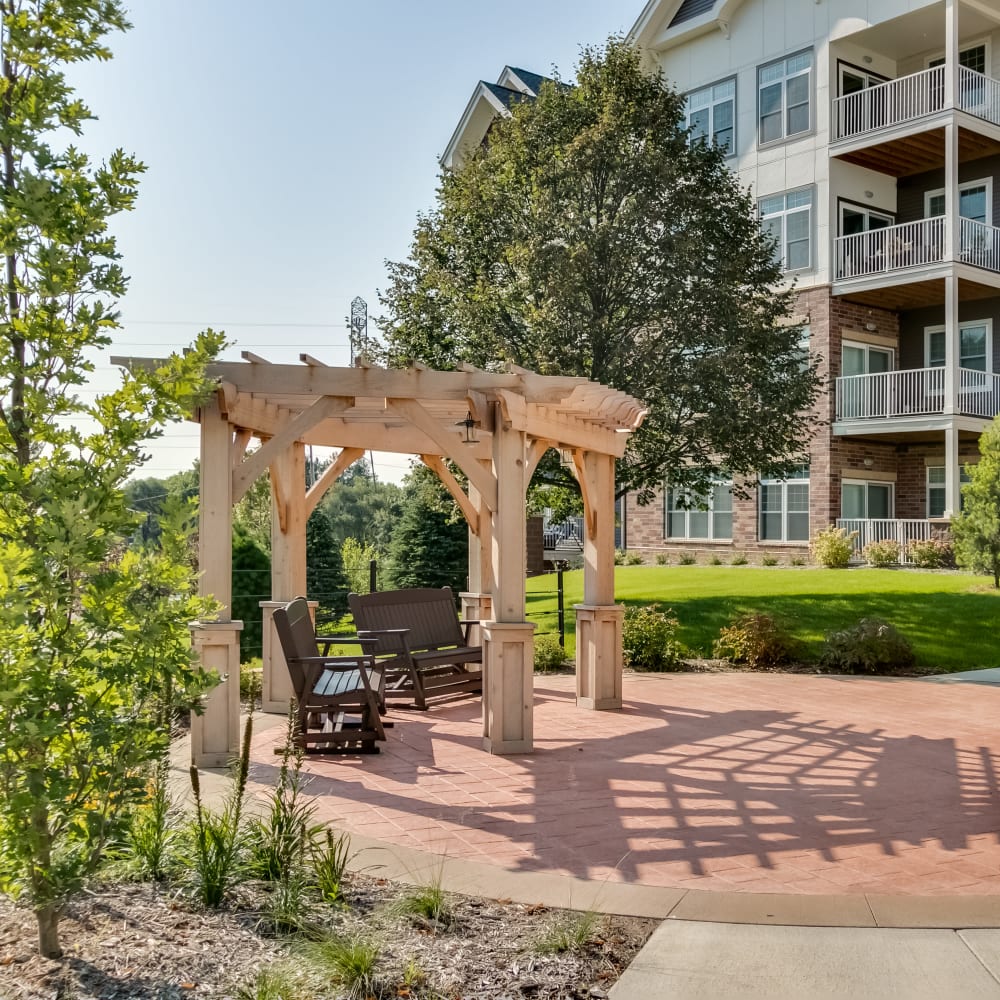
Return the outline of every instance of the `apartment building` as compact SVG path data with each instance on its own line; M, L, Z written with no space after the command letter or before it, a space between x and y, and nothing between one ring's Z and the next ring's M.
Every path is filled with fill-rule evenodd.
M978 459L977 438L1000 410L1000 63L1000 0L649 0L629 35L646 60L686 95L691 131L725 147L733 170L757 198L762 226L775 236L785 271L797 290L796 317L827 381L810 450L791 479L747 484L747 497L735 496L731 482L721 481L693 506L667 483L651 505L640 507L627 496L620 509L622 545L644 550L774 551L805 550L814 533L834 523L858 532L858 546L886 537L902 542L945 534L950 516L959 509L963 466ZM507 66L495 85L479 84L442 158L447 167L460 164L462 151L486 140L490 122L515 100L533 97L543 78Z
M754 484L747 499L733 498L731 484L720 481L703 510L687 509L669 486L649 508L626 505L626 535L629 548L783 549L806 546L811 535L833 522L859 532L859 543L890 536L904 542L946 532L949 516L959 509L963 465L978 459L977 439L1000 408L1000 344L995 336L1000 312L1000 40L1000 0L650 0L630 34L646 59L687 95L688 121L694 132L726 147L734 170L757 198L762 226L776 237L785 271L797 287L797 312L829 383L819 413L824 420L793 479Z

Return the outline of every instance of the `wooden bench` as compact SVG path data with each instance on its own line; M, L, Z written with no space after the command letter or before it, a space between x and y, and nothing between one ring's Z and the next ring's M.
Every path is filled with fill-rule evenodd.
M344 637L316 637L306 599L296 598L284 607L275 609L273 619L295 693L298 715L298 742L303 751L324 753L343 752L379 753L376 741L386 740L380 713L383 677L370 651L372 643L365 641L360 654L353 656L327 655L332 643L351 641ZM321 654L317 642L323 642L325 647Z
M388 700L405 700L420 710L427 709L428 699L482 692L482 647L469 645L468 629L478 621L459 622L452 590L445 588L418 588L349 596L349 603L359 637L376 639L373 651L378 665L385 671L385 695Z

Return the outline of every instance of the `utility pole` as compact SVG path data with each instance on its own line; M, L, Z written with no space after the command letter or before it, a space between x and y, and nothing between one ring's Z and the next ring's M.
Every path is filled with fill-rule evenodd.
M367 302L358 295L351 302L351 313L349 322L350 336L350 361L352 368L368 351L368 321ZM376 477L373 453L369 450L369 455L372 477L372 481L377 482Z

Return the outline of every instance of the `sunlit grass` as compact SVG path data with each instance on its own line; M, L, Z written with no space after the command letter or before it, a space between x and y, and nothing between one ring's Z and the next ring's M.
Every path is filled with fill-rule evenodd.
M817 659L827 632L852 626L862 617L879 617L895 625L913 644L919 665L951 671L1000 665L997 621L1000 616L1000 594L989 589L986 578L957 573L934 573L904 570L768 568L695 565L616 567L616 599L621 603L642 605L656 602L673 610L680 622L678 638L697 655L709 656L720 629L740 612L755 611L767 613L782 621L802 644L804 659ZM528 579L528 614L540 634L556 632L556 576L551 574ZM582 570L565 573L566 639L567 653L572 656L575 646L573 604L582 602Z

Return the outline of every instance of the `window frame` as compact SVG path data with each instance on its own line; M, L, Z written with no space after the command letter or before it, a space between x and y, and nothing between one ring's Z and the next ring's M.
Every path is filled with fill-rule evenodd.
M686 127L690 129L692 112L690 102L693 97L709 91L709 99L708 104L693 110L701 110L707 107L709 114L709 127L707 136L699 137L718 145L715 141L715 111L717 106L728 101L732 103L732 145L725 154L727 160L736 157L738 148L737 119L738 78L736 73L708 84L688 91L685 95L685 117ZM717 101L712 98L712 93L715 88L731 82L733 86L732 96Z
M859 349L865 351L865 372L861 373L865 375L874 374L870 369L869 358L871 350L889 354L889 365L888 372L896 371L897 351L893 348L886 347L876 344L871 344L844 338L841 343L840 372L843 376L844 364L844 348Z
M772 544L808 544L811 536L811 475L809 463L805 463L799 467L806 474L782 480L772 479L761 479L758 486L757 517L757 530L758 542ZM766 538L764 528L764 487L781 486L781 538ZM807 487L805 512L798 510L790 512L788 506L788 486L793 485L800 485L804 483ZM788 521L790 513L800 515L806 513L806 529L805 536L801 538L789 538Z
M757 145L760 150L805 137L816 132L816 66L815 51L811 46L761 64L756 67L756 120ZM762 105L761 94L765 86L770 87L776 85L777 79L762 85L761 74L769 68L782 63L786 66L780 79L781 87L781 135L775 138L764 140L762 136ZM808 124L806 128L792 133L787 132L787 119L789 108L787 97L787 81L808 75ZM792 59L809 54L809 65L807 69L788 73L787 65Z
M895 504L896 494L895 483L890 481L865 479L853 476L841 477L841 489L840 504L841 518L848 520L855 520L844 515L843 492L844 486L863 486L865 490L865 515L857 520L881 520L881 518L871 518L868 490L873 486L889 489L889 512L885 520L895 520Z
M673 507L673 495L677 492L682 492L690 495L690 491L674 488L669 482L665 484L664 507L663 538L667 540L714 543L730 543L733 539L733 524L734 512L733 508L732 479L728 477L717 477L712 479L712 484L707 497L696 498L692 496L692 504L687 507ZM707 534L702 536L692 536L690 529L690 513L698 513L707 515ZM715 511L715 491L718 486L726 486L729 491L729 510ZM715 513L728 514L730 519L729 535L715 535ZM675 534L671 533L671 519L674 514L684 514L684 534ZM699 506L701 502L705 503L704 507Z
M925 512L927 520L943 520L946 500L946 483L943 478L941 483L930 484L931 470L940 470L945 477L946 472L946 465L927 465L925 476ZM931 515L931 507L930 498L932 489L940 491L942 495L941 508L943 513ZM959 471L959 496L960 504L959 511L961 512L963 505L962 487L970 482L972 478L966 473L965 465L961 465Z
M896 225L896 213L890 212L842 198L838 198L837 202L838 218L838 237L844 237L844 213L845 209L851 210L866 217L866 227L872 216L877 216L888 220L888 226L883 228L890 228ZM869 227L865 229L863 233L875 232L880 230L873 230Z
M875 86L890 82L890 78L841 59L837 59L837 97L845 96L843 81L845 71L857 76L865 77L869 81L875 80ZM870 89L873 84L869 82L865 89Z
M992 54L991 49L991 36L985 36L971 42L960 45L958 52L960 60L962 54L981 47L984 49L984 59L985 75L989 75ZM939 50L925 58L925 69L944 64L947 58L947 53L943 50Z
M963 368L961 354L961 333L963 329L979 327L985 327L986 331L985 358L985 368L981 373L985 375L992 374L994 370L993 357L993 340L992 317L973 320L967 320L959 323L959 354L958 363L959 369ZM939 364L932 364L930 348L932 335L947 333L947 327L940 324L924 327L924 360L926 368L945 367L945 359ZM964 391L974 391L974 387L965 387ZM978 369L966 369L972 371L981 371ZM984 390L986 387L984 378Z
M758 214L762 230L765 220L777 218L781 218L781 237L779 241L781 270L786 274L807 273L815 270L816 238L816 188L813 184L758 198ZM788 215L808 211L808 227L809 260L807 265L795 268L788 268L788 252L787 223ZM796 206L789 210L787 206L789 196L803 192L809 192L809 202L807 206ZM780 211L764 216L762 209L763 203L782 197L784 208Z
M986 177L958 184L958 202L960 207L961 199L961 193L965 190L969 190L981 187L985 187L987 218L985 224L993 226L993 179L990 175ZM930 216L930 202L933 197L944 197L947 190L943 187L924 192L924 219L945 218L945 213L939 216Z

